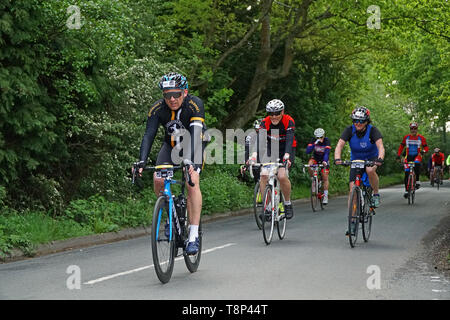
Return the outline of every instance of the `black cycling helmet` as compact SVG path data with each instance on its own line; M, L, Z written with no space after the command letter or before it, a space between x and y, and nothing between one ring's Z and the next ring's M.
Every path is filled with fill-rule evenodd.
M159 87L161 90L176 89L188 89L188 82L185 76L182 75L178 73L172 72L161 77L160 81L159 82Z

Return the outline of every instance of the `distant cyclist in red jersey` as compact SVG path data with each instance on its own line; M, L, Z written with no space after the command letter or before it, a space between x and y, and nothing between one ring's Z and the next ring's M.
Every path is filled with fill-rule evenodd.
M422 158L422 154L429 151L425 137L419 134L418 133L418 124L414 122L410 124L410 134L405 135L398 149L397 157L399 160L403 152L404 148L406 152L406 157L404 162L416 162L414 169L416 176L416 189L420 188L420 171ZM405 187L405 192L404 197L407 198L407 187L409 171L409 168L405 168L405 177L404 181Z
M440 150L439 148L435 148L431 158L432 163L432 167L430 173L430 181L432 185L434 181L434 170L435 166L440 166L441 176L443 177L444 158L445 159L444 153L440 152ZM442 181L441 179L441 183L442 185Z

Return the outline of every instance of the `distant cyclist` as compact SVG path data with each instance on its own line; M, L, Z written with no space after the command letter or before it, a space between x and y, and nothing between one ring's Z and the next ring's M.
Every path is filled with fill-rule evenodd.
M405 148L406 154L405 163L410 162L416 162L414 170L416 177L416 189L420 188L420 172L422 157L423 154L429 150L425 137L419 134L418 133L418 126L417 122L411 122L410 125L410 134L405 135L398 149L397 155L397 159L400 159L403 151ZM407 198L408 194L407 189L409 172L409 168L405 168L405 176L404 180L405 190L404 197Z
M434 182L434 172L435 166L440 166L440 173L443 179L443 170L445 157L443 153L441 152L439 148L435 148L434 151L434 152L431 157L432 161L432 167L430 173L430 180L432 185ZM441 179L441 183L442 185L442 181Z
M352 113L351 117L353 124L345 129L340 138L337 144L334 155L336 164L342 164L341 156L342 150L346 142L349 142L351 153L351 160L366 160L373 161L377 164L371 167L366 167L366 171L369 181L374 193L372 198L374 207L379 207L380 203L379 186L379 178L375 170L384 163L385 151L381 132L375 127L371 125L370 111L365 107L361 106L355 108ZM353 187L356 176L356 169L350 169L350 181L349 186L350 190L349 197Z
M177 164L172 155L179 155L183 151L182 158L190 160L195 164L188 169L194 186L186 184L188 192L187 204L189 217L190 227L189 241L187 245L186 252L191 255L196 254L199 249L198 227L199 227L202 204L202 195L200 189L200 174L203 164L203 134L206 129L204 105L201 99L188 93L188 83L186 77L180 74L172 72L162 77L159 83L159 87L162 91L163 97L154 103L149 109L145 133L143 137L140 149L140 165L139 174L141 174L156 136L157 130L160 125L165 129L165 133L162 145L157 157L156 165L167 164ZM154 191L158 196L164 185L164 178L156 178L156 172L154 178ZM191 138L186 143L182 143L187 136ZM183 145L189 147L183 149Z
M324 190L323 203L325 206L328 202L328 196L329 182L328 178L329 172L329 155L331 148L330 141L325 135L325 130L321 128L317 128L314 132L314 136L309 143L306 149L306 154L312 153L312 157L308 160L308 165L319 164L325 165L322 171L322 177ZM312 169L308 168L310 176L312 177L313 173Z
M250 159L250 150L254 144L255 145L258 146L259 143L258 138L259 138L258 134L261 127L261 124L263 119L258 119L253 122L253 128L256 130L251 134L247 135L245 138L245 163L248 164L248 160ZM260 168L258 167L254 167L253 170L254 181L255 183L259 181L260 175ZM240 167L241 177L247 169L245 165L244 165Z
M267 136L266 151L259 150L255 140L253 150L257 150L257 152L253 152L249 162L256 162L260 153L265 153L265 157L275 158L277 157L284 162L286 161L289 168L294 163L295 157L295 150L297 143L295 136L295 123L292 117L284 113L284 103L278 99L273 99L267 103L266 107L267 117L262 120L261 125L260 132L266 130ZM293 208L290 200L291 190L291 184L286 172L285 168L280 167L277 176L280 182L280 186L285 200L284 205L286 218L290 220L293 216ZM260 177L261 194L263 194L268 180L268 172L261 170ZM278 148L278 154L271 154Z

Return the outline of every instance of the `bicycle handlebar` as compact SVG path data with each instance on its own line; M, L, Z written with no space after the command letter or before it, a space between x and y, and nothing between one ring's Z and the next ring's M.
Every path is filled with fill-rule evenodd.
M284 167L286 171L287 176L288 174L288 163L287 161L283 161L283 163L278 162L260 163L250 163L249 166L249 172L251 177L254 178L253 173L253 166L257 167L271 165L277 166L278 168L280 167ZM279 159L278 160L279 162Z
M138 170L141 168L145 171L156 171L162 169L164 165L154 166L143 166L143 163L144 162L141 161L133 163L132 172L132 184L135 184L136 179ZM179 169L186 168L186 170L184 170L185 178L188 183L191 187L195 186L195 185L192 181L191 177L189 173L188 168L194 164L190 161L191 160L185 159L182 164L177 166L170 165L169 164L167 168L173 169L174 171Z
M350 160L352 161L347 160L345 161L341 161L341 164L335 164L338 165L349 166L356 163L364 163L365 166L372 166L376 165L376 161L362 160Z

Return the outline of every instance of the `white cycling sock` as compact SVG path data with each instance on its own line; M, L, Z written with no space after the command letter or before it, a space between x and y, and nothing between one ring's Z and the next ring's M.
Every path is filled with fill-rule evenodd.
M284 205L291 205L291 201L290 200L288 201L284 201Z
M198 230L199 226L197 225L190 225L189 242L194 242L195 240L198 236Z

